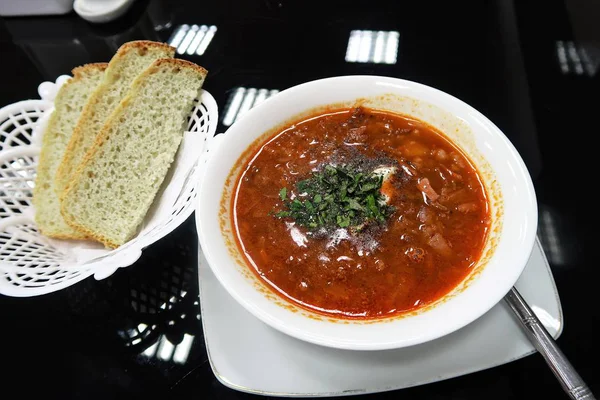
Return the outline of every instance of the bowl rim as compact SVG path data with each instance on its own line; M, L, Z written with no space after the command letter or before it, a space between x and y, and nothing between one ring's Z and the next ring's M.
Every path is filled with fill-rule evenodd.
M365 342L355 343L309 334L303 329L283 323L255 303L244 298L233 285L228 284L227 280L219 271L219 260L212 254L209 236L220 236L206 229L201 218L204 193L204 178L199 184L197 210L195 217L201 248L211 269L220 283L232 297L248 311L268 325L284 333L301 340L328 347L352 350L383 350L400 348L430 341L451 333L469 324L479 318L497 304L517 281L526 265L535 241L537 222L537 202L532 179L522 158L514 146L502 131L483 114L462 100L438 89L416 82L397 78L372 75L347 75L320 79L307 82L285 89L247 112L242 118L237 120L227 131L236 130L254 115L259 115L284 96L307 87L320 85L335 81L366 80L396 86L406 86L427 92L443 100L455 103L478 120L502 142L518 166L524 180L525 189L532 207L529 211L524 236L521 242L522 251L518 252L517 267L510 268L510 274L505 273L501 285L490 294L485 296L484 301L469 306L470 310L462 319L445 324L441 327L409 340L400 340L382 341L369 343ZM205 166L205 176L210 176L211 165L215 165L217 157L210 157ZM226 133L220 141L219 148L226 147L228 138ZM261 132L267 132L273 126L266 126ZM240 154L235 154L236 161Z

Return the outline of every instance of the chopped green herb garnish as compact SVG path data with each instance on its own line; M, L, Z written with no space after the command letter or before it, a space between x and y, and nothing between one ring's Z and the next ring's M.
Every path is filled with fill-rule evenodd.
M320 171L315 173L308 179L301 181L296 184L297 197L292 200L287 198L288 189L284 187L280 190L279 195L283 203L282 210L273 214L279 218L292 218L298 225L313 229L324 227L344 228L349 227L355 227L360 228L372 222L382 223L393 212L393 208L385 203L380 191L383 180L383 176L354 171L347 167L339 167L327 165Z

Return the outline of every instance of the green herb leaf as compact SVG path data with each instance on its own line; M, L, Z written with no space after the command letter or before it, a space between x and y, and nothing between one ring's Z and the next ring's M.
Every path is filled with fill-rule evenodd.
M360 190L363 192L367 192L371 191L375 189L377 189L382 185L377 185L377 183L375 182L370 182L363 184L360 188Z
M354 198L349 198L348 201L347 208L351 210L362 211L364 210L364 207L360 205L360 203Z
M305 193L310 185L310 181L308 180L304 180L306 181L302 181L298 182L297 187L300 193Z
M280 190L279 195L282 201L285 201L287 196L287 189L288 188L284 187Z
M350 218L347 216L341 215L337 215L336 221L339 227L343 227L341 228L348 227L350 224Z
M304 207L305 207L307 211L313 211L314 209L314 207L310 201L306 200L304 203Z
M298 211L303 209L303 205L302 202L297 199L294 199L289 205L290 210L294 211Z

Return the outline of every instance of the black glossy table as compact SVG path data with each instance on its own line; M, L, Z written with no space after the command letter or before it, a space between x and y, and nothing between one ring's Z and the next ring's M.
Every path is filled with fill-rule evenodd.
M237 88L280 90L312 79L347 74L371 74L398 77L425 83L455 95L483 112L505 132L525 159L536 184L540 215L538 233L552 268L561 297L566 326L558 343L596 394L600 393L600 370L596 365L599 312L597 262L592 262L592 241L599 236L594 228L597 214L594 197L597 151L589 139L598 133L600 41L597 22L600 8L592 2L574 1L519 2L501 1L478 2L316 1L198 1L139 0L124 17L107 25L91 25L73 14L56 17L7 18L0 21L0 106L37 96L37 84L53 79L80 64L108 60L121 43L137 39L168 41L180 24L217 26L216 34L202 55L181 55L209 69L205 88L215 96L223 117ZM198 305L197 240L192 218L146 251L137 263L100 282L91 278L60 292L35 298L0 298L0 325L2 398L30 397L91 399L138 398L243 398L252 396L224 388L213 376L205 350ZM528 399L567 399L538 354L499 367L420 387L366 396L387 398ZM351 30L399 31L397 60L393 64L345 61ZM185 361L148 356L143 352L163 337L177 346L187 337ZM219 132L227 128L220 122Z

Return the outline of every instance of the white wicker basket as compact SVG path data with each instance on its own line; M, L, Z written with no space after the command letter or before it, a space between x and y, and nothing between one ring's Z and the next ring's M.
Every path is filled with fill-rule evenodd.
M53 108L53 100L60 86L71 77L61 76L54 82L44 82L39 87L40 100L28 100L12 104L0 109L0 294L18 297L36 296L56 291L74 284L92 275L99 280L108 277L119 268L129 266L139 258L143 249L166 235L187 219L194 209L197 185L203 170L200 166L206 161L206 155L214 137L218 120L218 109L214 99L207 91L202 91L189 120L188 128L171 169L138 235L126 244L114 250L105 249L100 245L87 242L53 240L42 235L37 231L33 217L34 213L31 200L41 139L45 125Z

